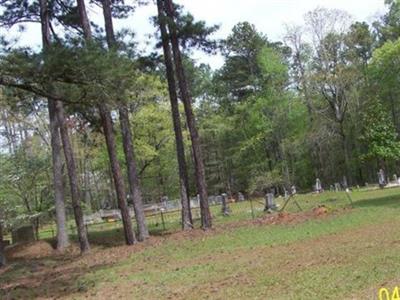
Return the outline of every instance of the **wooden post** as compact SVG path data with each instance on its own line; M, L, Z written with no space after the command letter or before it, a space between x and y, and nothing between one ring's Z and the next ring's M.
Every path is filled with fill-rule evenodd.
M350 203L351 207L354 207L354 205L351 197L349 192L347 191L345 192L348 199Z
M166 229L164 217L163 211L162 210L160 211L161 215L161 219L163 227L164 232Z
M252 218L253 219L255 219L255 216L254 211L252 198L250 197L249 199L250 203Z

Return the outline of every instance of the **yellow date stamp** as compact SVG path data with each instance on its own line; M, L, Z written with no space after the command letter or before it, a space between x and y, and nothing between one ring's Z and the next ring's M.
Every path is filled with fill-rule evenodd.
M400 294L399 287L397 286L395 287L390 289L388 288L380 288L378 292L378 299L381 300L400 300Z

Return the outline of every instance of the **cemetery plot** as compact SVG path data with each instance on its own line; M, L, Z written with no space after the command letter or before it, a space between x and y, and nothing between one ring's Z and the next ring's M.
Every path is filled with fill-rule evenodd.
M252 201L258 214L256 219L234 219L236 205L244 205L246 201L230 203L231 215L223 217L220 204L214 206L214 214L220 214L220 221L214 230L205 232L197 229L190 232L175 232L162 237L153 237L144 243L131 247L123 246L123 239L116 240L115 228L102 227L88 235L94 247L91 255L80 257L78 248L73 248L68 255L60 256L50 250L46 241L13 249L14 256L9 255L9 265L0 272L0 297L28 299L56 298L67 299L109 299L115 297L130 299L139 296L150 300L155 298L196 299L200 290L205 298L247 298L260 297L274 299L282 296L315 299L328 298L373 298L380 286L397 278L400 258L398 243L400 239L398 215L400 211L400 192L397 188L370 191L353 191L354 208L349 207L344 193L326 192L319 194L297 195L304 211L298 212L294 204L289 206L288 212L268 214L264 212L265 201ZM275 199L278 204L284 202L283 197ZM331 201L334 194L340 203ZM391 247L381 247L387 243ZM195 283L190 278L197 278ZM107 226L116 225L109 222ZM235 221L228 222L231 217Z

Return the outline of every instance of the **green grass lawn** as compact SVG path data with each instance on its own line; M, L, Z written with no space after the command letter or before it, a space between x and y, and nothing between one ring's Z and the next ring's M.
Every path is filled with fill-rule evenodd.
M231 204L232 217L219 216L219 208L214 208L216 231L204 233L197 231L190 235L164 235L144 245L130 247L116 246L107 240L120 240L119 228L105 228L91 233L91 239L101 246L94 249L92 257L48 258L39 261L38 273L31 273L33 266L25 262L15 261L4 274L0 274L0 294L23 299L33 298L102 299L370 299L377 298L379 288L383 286L391 289L400 283L400 188L370 191L354 191L351 196L355 206L351 209L341 210L350 204L344 193L325 193L321 195L299 195L297 200L304 211L320 205L326 206L331 213L324 217L293 224L269 225L256 225L249 222L230 228L229 224L250 219L248 213L249 202ZM11 289L6 285L19 280L26 286L17 286ZM294 212L298 208L292 204L287 209ZM257 209L257 216L263 215L262 209ZM30 281L41 284L26 284ZM260 202L255 208L263 207ZM43 280L47 276L52 279Z

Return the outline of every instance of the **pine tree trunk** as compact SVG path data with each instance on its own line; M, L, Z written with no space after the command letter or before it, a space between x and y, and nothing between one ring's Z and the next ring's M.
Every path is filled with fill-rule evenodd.
M81 206L81 200L76 169L76 165L74 156L68 133L68 129L66 124L63 105L60 101L55 101L56 110L56 114L60 124L60 130L61 138L63 146L65 159L67 167L69 181L70 185L71 195L71 200L76 224L79 243L81 252L84 253L89 251L90 249L87 233L84 222L82 209Z
M112 120L110 111L107 108L105 104L100 104L98 107L107 146L114 183L117 195L118 206L121 211L121 215L124 229L124 234L126 242L129 246L136 242L136 237L132 227L132 224L130 215L126 200L126 193L120 166L117 157L117 153ZM79 17L80 17L80 21L86 42L91 42L92 37L90 25L85 6L84 0L77 0Z
M340 131L341 141L343 153L343 162L345 170L345 174L347 181L350 186L352 185L352 178L350 172L350 161L348 149L347 144L347 137L344 130L344 126L343 122L340 122L339 127L340 125Z
M165 17L163 10L162 0L157 0L159 24L162 38L162 42L167 75L168 86L170 99L173 124L175 134L175 138L179 171L181 204L182 206L182 227L184 231L193 228L192 216L191 214L189 192L189 185L185 155L184 145L180 117L177 93L176 90L176 86L171 50L168 39L168 35L166 30Z
M133 245L136 241L135 234L133 230L131 219L128 207L126 200L126 195L124 183L120 166L117 156L117 152L115 138L113 130L113 126L110 112L106 109L104 105L100 105L99 108L100 115L106 141L108 153L109 155L112 173L117 196L118 205L120 210L124 229L124 234L127 245Z
M138 240L142 241L149 237L149 233L147 228L143 206L143 202L138 173L135 160L134 151L131 128L130 129L129 113L127 105L123 104L119 110L120 123L122 135L124 152L126 161L129 185L130 189L130 196L131 196L135 212L135 217L138 228ZM103 0L102 2L106 33L107 42L109 49L117 46L114 33L112 15L111 0Z
M83 30L86 41L90 42L92 38L91 27L87 14L84 0L77 0L77 7L80 21L82 29Z
M106 36L107 44L110 50L111 49L117 46L114 32L112 16L111 0L102 0L103 14L105 25Z
M142 241L149 237L149 233L147 228L143 206L143 202L139 179L137 169L136 163L134 155L134 149L132 140L132 136L129 119L128 109L126 105L123 105L119 110L120 123L122 135L123 143L123 147L125 155L127 167L127 171L130 189L130 195L131 195L135 212L135 218L137 223L138 229L138 237L139 241Z
M62 251L69 246L69 241L66 217L63 180L61 150L61 144L59 132L60 123L56 115L55 101L48 98L49 125L51 142L52 160L53 183L55 203L57 234L57 250ZM50 47L49 13L48 9L47 0L40 0L40 12L41 28L43 48L45 50Z
M170 20L168 25L172 47L176 72L179 84L180 95L183 102L188 126L191 138L194 159L196 176L196 184L198 192L200 196L200 204L202 227L204 229L212 228L212 223L211 214L209 208L206 182L205 177L205 170L198 131L196 126L196 122L192 107L192 100L189 92L184 69L177 35L174 15L175 13L172 0L165 0L167 17L168 16Z
M65 207L64 192L63 180L62 167L61 146L61 142L59 132L59 126L55 111L55 105L54 100L48 99L48 108L49 114L51 146L52 156L53 187L54 189L55 211L56 215L57 237L57 250L62 251L69 246L69 241Z

